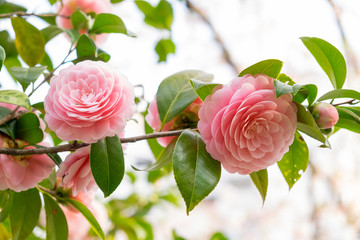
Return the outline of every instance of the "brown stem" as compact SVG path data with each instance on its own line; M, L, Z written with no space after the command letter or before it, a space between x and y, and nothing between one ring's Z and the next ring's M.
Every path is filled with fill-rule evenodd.
M46 17L55 17L57 16L70 19L70 16L61 15L57 14L50 13L46 14L42 14L28 13L20 11L15 12L2 14L0 14L0 18L10 18L16 16L20 17L21 16L29 16Z
M186 5L188 9L198 14L200 17L206 24L212 32L214 36L216 41L219 45L220 46L224 56L225 60L231 67L236 74L236 75L240 72L240 68L235 64L231 57L230 53L224 43L220 35L215 28L207 16L198 8L188 0L186 0Z
M355 100L356 102L356 99L352 99L350 100L345 102L334 104L331 105L336 106L348 104L353 104L354 102Z
M78 143L76 140L75 142L68 144L61 145L53 147L48 147L33 149L20 149L4 148L0 148L0 154L13 155L13 156L18 155L30 155L50 153L55 153L69 151L74 151L80 148L87 146L91 144L85 143ZM128 143L135 142L148 139L164 137L173 136L177 136L181 134L182 132L186 130L187 129L183 129L181 130L170 131L164 132L160 132L143 135L127 138L122 138L119 140L123 143ZM197 129L192 129L195 130Z
M0 119L0 125L1 125L15 118L17 118L21 116L27 112L28 111L19 111L17 110L21 107L19 106L17 106L14 110L4 117Z

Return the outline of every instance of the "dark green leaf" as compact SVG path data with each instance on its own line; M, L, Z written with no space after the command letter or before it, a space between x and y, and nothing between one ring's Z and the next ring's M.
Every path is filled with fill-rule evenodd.
M44 108L44 102L39 102L34 104L33 103L32 108L34 108L42 113L45 113Z
M13 193L15 193L11 190L9 189L0 192L1 202L0 206L1 210L0 213L0 223L4 222L8 216L12 205L13 197Z
M51 25L45 28L44 28L40 31L46 43L59 34L63 32L63 29L62 29L55 25Z
M0 90L0 102L3 102L13 104L27 108L29 110L31 110L31 105L28 96L22 92L15 90Z
M212 83L199 81L195 79L191 79L190 82L191 85L198 96L203 102L207 96L211 94L214 88L220 84L218 84Z
M0 48L0 71L2 67L6 58L6 54L4 49L1 45Z
M1 125L0 126L0 132L7 134L7 135L13 139L15 139L15 131L16 119L14 119ZM10 109L4 107L0 107L0 119L4 118L4 117L12 112Z
M26 12L27 9L25 7L12 3L11 3L4 1L0 1L0 14L7 13L16 12L20 11L21 12Z
M220 162L212 158L205 148L205 144L198 133L190 130L185 130L180 136L175 147L173 157L173 162L174 174L177 185L186 204L187 214L201 201L215 188L220 178L221 172L221 167Z
M131 35L126 28L125 24L124 23L121 18L115 15L107 13L102 13L97 15L96 15L93 26L92 27L89 32L91 34L112 33L120 33L125 34L131 36Z
M44 66L40 66L38 67L23 68L21 67L12 67L9 69L11 73L14 77L21 85L23 89L24 92L31 83L34 83L45 70L48 67Z
M158 88L156 97L159 115L163 126L179 114L189 106L197 97L197 95L193 89L189 81L195 79L195 80L210 81L213 79L213 75L201 71L193 70L189 70L176 73L170 76L161 82Z
M33 188L26 191L18 192L14 192L12 204L10 211L10 219L12 235L14 240L19 240L26 239L30 235L37 224L39 218L41 206L41 202L39 193L37 189Z
M282 68L283 64L283 62L279 60L275 59L269 59L267 60L261 61L243 70L239 75L239 77L243 76L247 74L255 75L258 74L263 74L276 79L278 76Z
M88 24L88 18L86 14L82 11L80 9L76 9L72 14L70 19L72 24L73 28L77 30L84 29L86 29Z
M175 53L175 45L171 39L162 39L156 44L155 49L156 52L159 57L158 63L159 62L166 62L168 54Z
M13 38L12 40L9 34L6 30L2 30L4 31L0 31L0 45L4 48L7 58L11 56L16 56L18 55L15 44Z
M302 85L298 84L294 84L296 85L293 85L293 97L294 95L293 101L300 103L302 103L306 98L308 101L309 106L311 106L314 102L316 98L318 90L316 86L317 85L311 84Z
M62 210L56 201L55 201L50 197L45 194L43 194L44 201L45 205L46 217L46 239L51 240L60 240L64 239L65 240L68 238L68 227L66 219L64 214Z
M293 186L300 178L305 171L308 165L309 161L309 153L308 148L304 140L300 134L296 131L294 141L290 147L288 152L284 155L282 159L277 163L288 185L290 190Z
M268 186L268 176L267 169L261 169L263 170L258 170L260 171L250 173L251 180L252 180L259 192L262 198L264 204L266 198Z
M303 43L315 58L318 63L327 75L329 78L332 84L335 89L341 89L345 81L346 75L346 65L345 60L343 56L339 50L332 45L326 41L322 39L313 37L303 37L299 39L301 39Z
M81 213L83 214L83 215L88 221L91 226L91 227L95 234L101 238L101 239L105 240L105 235L99 224L93 215L90 211L85 205L78 201L74 199L70 198L65 198L67 199L62 199L64 200L75 208Z
M318 102L330 99L345 98L351 98L355 99L360 100L360 92L354 90L346 89L337 89L328 92L322 96L317 100Z
M44 137L42 129L40 127L40 122L36 114L30 112L21 116L16 122L15 138L18 139L23 140L28 143L30 144L34 144L38 143L42 141Z
M118 186L122 180L124 175L124 158L121 144L120 140L116 134L114 137L108 137L100 140L96 143L91 144L90 160L91 170L95 180L100 189L103 191L105 197L109 196Z
M23 18L19 17L11 18L11 22L16 36L15 41L15 45L17 50L19 54L26 64L27 64L31 67L35 66L36 64L41 62L45 54L45 41L40 31L32 25L24 20Z
M76 48L77 56L79 58L89 56L95 56L96 54L96 46L92 39L88 36L84 34L79 37Z

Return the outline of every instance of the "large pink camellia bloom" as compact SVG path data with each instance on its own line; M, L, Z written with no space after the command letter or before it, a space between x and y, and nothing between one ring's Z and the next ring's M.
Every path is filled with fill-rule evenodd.
M199 119L198 127L207 150L213 158L221 162L223 166L228 172L233 173L246 174L263 169L279 161L288 150L293 141L296 128L297 116L297 109L290 94L286 94L276 98L273 79L264 75L245 75L234 80L221 88L214 89L213 93L207 97L199 111Z
M113 69L108 64L103 62L86 60L68 68L61 70L58 76L54 76L51 80L48 94L45 98L44 107L46 113L45 119L50 129L54 131L58 137L65 141L78 140L88 143L93 143L108 136L113 136L124 130L127 121L131 118L135 111L135 105L132 85L128 82L127 78Z
M187 128L188 127L195 127L199 119L198 116L198 112L203 102L200 98L197 98L178 116L167 123L163 127L161 131L167 131ZM145 118L147 122L155 131L159 131L161 127L161 121L159 116L158 107L157 109L156 95L154 99L150 104L148 109L148 113ZM171 136L169 137L165 137L157 138L157 140L162 146L166 147L176 136Z
M11 189L17 192L27 190L36 186L40 182L49 176L53 169L55 165L53 161L45 154L38 155L20 156L13 156L2 154L0 154L0 190ZM14 141L9 138L4 136L0 136L0 147L9 148L13 148ZM16 140L17 145L27 144L20 140ZM28 146L24 149L34 149L36 147ZM41 143L38 145L42 145Z

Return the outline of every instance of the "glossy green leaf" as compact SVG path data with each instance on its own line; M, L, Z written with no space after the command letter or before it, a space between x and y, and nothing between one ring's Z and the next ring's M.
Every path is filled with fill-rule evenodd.
M76 48L77 57L79 58L89 56L95 56L96 54L96 46L92 39L88 36L84 34L79 37Z
M203 102L207 96L211 94L214 88L220 84L218 84L212 83L199 81L195 79L191 79L190 82L191 85L198 96Z
M15 41L15 45L17 50L19 54L26 64L27 64L31 67L35 66L36 64L41 62L45 54L45 41L40 31L21 17L16 17L11 19L11 22L16 36Z
M172 53L174 54L176 48L174 42L170 39L162 39L156 44L155 49L155 51L157 54L159 58L158 62L166 62L167 60L167 56Z
M45 194L43 194L44 201L45 205L46 217L46 239L51 240L64 240L68 239L68 228L67 221L63 212L57 202L50 197Z
M58 35L63 32L63 29L62 29L55 25L51 25L45 28L44 28L40 31L46 43Z
M295 84L292 86L293 90L293 101L294 101L298 103L302 103L306 98L308 101L308 105L311 106L314 102L316 98L318 90L316 86L317 85L311 84L302 85L298 84Z
M145 17L144 21L151 26L152 26L159 29L166 29L170 31L173 20L173 12L171 4L168 1L164 0L159 1L158 6L154 7L149 3L145 1L139 0L135 0L135 2L138 8L142 11L145 16Z
M16 119L14 119L1 125L0 126L0 132L7 134L7 135L13 139L15 139L15 133ZM0 107L0 119L4 118L4 117L12 112L10 109L4 107Z
M46 69L48 67L44 66L40 66L38 67L32 67L28 68L18 67L13 67L9 69L11 73L14 77L21 85L23 89L24 92L30 84L35 82L39 77Z
M257 63L243 70L239 75L239 77L243 76L247 74L255 75L258 74L263 74L273 78L277 78L282 68L283 64L283 62L279 60L275 59L267 59L269 60L264 60Z
M0 90L0 102L10 103L13 104L27 108L29 110L31 110L31 106L30 101L27 95L22 92L15 90Z
M116 15L111 14L107 13L103 13L96 15L93 26L92 27L89 32L91 34L112 33L120 33L125 34L130 36L130 34L126 28L126 27L124 23L121 18Z
M42 129L40 127L40 122L36 114L29 112L30 113L26 113L19 118L16 122L15 138L18 139L23 140L28 143L30 144L34 144L38 143L42 141L44 137Z
M82 29L86 29L88 24L88 18L86 14L82 11L80 9L76 9L72 14L70 18L71 22L72 25L74 29L78 30Z
M6 58L6 54L4 49L1 45L0 47L0 72L1 70L1 69L4 64L4 62Z
M13 198L13 194L14 192L12 190L8 189L9 190L0 191L0 200L1 198L0 205L0 210L1 208L0 215L0 223L4 222L8 216L12 205Z
M10 211L10 219L12 235L14 240L19 240L26 239L30 235L37 224L39 218L41 206L41 202L39 193L37 189L33 188L26 191L18 192L14 192L12 204Z
M267 169L261 169L263 170L258 170L260 171L250 173L250 175L251 179L258 190L262 198L264 204L266 198L268 186L268 174Z
M176 142L177 139L174 139L169 145L160 152L157 158L155 163L152 164L144 169L139 169L133 166L134 169L140 171L154 171L160 169L164 167L172 162L172 156Z
M303 106L300 104L296 103L297 107L297 129L302 132L315 139L323 143L325 146L330 147L326 137L322 134L310 112Z
M330 99L345 98L351 98L355 99L360 100L360 92L354 90L346 89L338 89L327 92L323 95L317 100L318 102Z
M191 130L185 130L180 136L176 144L173 155L173 162L174 174L177 185L184 200L185 201L187 214L199 203L214 190L220 178L221 172L221 167L220 162L212 158L205 148L206 147L199 134Z
M158 88L156 97L159 114L163 126L179 114L189 106L197 97L197 95L190 84L189 80L211 81L213 79L213 75L201 71L195 70L188 70L186 71L179 72L170 76L162 81Z
M101 239L105 240L105 235L102 229L97 221L93 215L87 207L83 204L77 200L70 198L65 198L67 199L62 199L64 200L79 211L88 221L91 226L91 227L95 234L101 238Z
M315 58L318 63L327 75L329 78L332 84L335 89L341 89L345 81L346 75L346 65L345 60L343 56L339 50L332 45L326 41L322 39L313 37L303 37L299 39L301 39L303 43Z
M49 24L52 25L56 25L56 16L45 16L37 15L37 17Z
M25 7L12 3L4 1L0 1L0 14L6 13L10 13L19 11L21 12L25 12L28 10Z
M342 128L358 133L360 133L360 107L343 107L337 106L336 108L338 112L339 116L339 119L335 126L341 128Z
M292 86L289 85L279 81L277 81L275 79L274 83L275 89L275 93L277 98L284 94L292 93L293 91L293 90Z
M305 171L308 165L309 161L309 153L307 145L301 135L297 131L295 134L294 141L289 148L289 150L277 164L281 171L288 185L290 190L293 186L300 178Z
M124 164L124 158L121 144L120 140L116 134L114 137L107 137L98 141L98 142L91 144L90 159L90 164L92 173L97 184L104 194L105 197L108 197L119 185L123 178L125 169Z
M280 73L277 78L277 80L281 82L291 86L295 84L295 82L288 76L286 74Z

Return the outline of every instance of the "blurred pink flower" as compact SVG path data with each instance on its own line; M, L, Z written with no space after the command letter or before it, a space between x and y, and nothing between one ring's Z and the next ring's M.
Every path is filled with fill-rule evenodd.
M48 177L51 173L55 165L53 161L45 154L38 155L18 156L13 156L2 154L0 154L0 190L11 189L17 192L26 190L34 187L40 182ZM11 139L4 136L0 136L0 147L9 148L13 148L14 143ZM25 145L26 143L20 140L15 140L16 144L21 144ZM28 146L24 149L34 149L36 147ZM40 143L39 145L45 145Z
M264 75L247 75L235 79L227 85L215 88L212 94L207 97L199 111L199 119L198 127L207 150L213 158L221 162L223 166L228 172L233 173L246 174L263 169L279 161L288 150L293 141L296 128L297 117L296 113L297 109L290 94L286 94L276 98L275 93L273 79Z
M199 120L198 116L198 112L202 104L202 100L198 97L194 102L189 105L181 114L164 125L161 132L187 128L188 127L194 127ZM148 109L148 113L145 118L147 122L155 131L159 131L161 126L161 122L158 111L156 99L156 95L154 99L150 104ZM157 140L162 146L166 147L176 136L171 136L169 137L165 137L157 138Z
M320 129L327 129L333 127L337 122L339 118L339 116L337 110L332 104L326 103L320 102L322 103L315 103L311 109L312 114L316 122Z
M54 131L60 139L65 141L76 140L82 141L86 143L93 143L108 136L113 136L123 131L127 122L132 116L136 110L134 99L133 88L125 76L117 72L106 63L86 60L68 68L61 70L58 76L54 76L51 80L48 94L45 98L44 107L46 113L45 119L50 129Z

